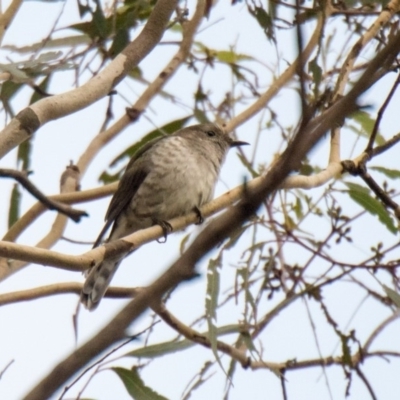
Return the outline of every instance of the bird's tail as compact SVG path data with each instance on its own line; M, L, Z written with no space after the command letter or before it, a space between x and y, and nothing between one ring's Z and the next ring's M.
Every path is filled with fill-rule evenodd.
M107 260L96 266L91 269L88 274L81 293L81 301L85 306L89 310L94 310L98 306L106 291L121 261L122 260L115 260Z

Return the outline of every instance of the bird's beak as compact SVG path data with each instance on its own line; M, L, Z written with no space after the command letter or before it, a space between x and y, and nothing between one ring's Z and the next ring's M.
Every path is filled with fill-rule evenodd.
M249 145L249 143L248 142L240 141L234 141L234 140L230 143L230 147L236 147L244 145Z

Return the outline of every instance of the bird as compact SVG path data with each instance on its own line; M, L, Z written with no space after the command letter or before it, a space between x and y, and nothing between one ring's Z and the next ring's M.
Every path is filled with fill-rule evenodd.
M163 228L165 239L171 227L167 221L194 211L198 214L200 224L203 220L199 207L212 200L221 167L229 149L247 144L233 139L215 123L204 123L183 128L172 134L158 138L146 144L135 153L129 162L120 180L118 188L111 200L105 218L105 224L93 247L101 245L104 236L111 226L111 230L107 242L112 242L137 231L158 224ZM109 258L88 270L81 294L81 301L87 309L94 310L99 304L125 254L114 258Z

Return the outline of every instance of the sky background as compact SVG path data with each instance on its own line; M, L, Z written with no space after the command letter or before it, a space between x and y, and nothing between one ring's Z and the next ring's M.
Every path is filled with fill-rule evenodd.
M19 400L61 360L75 349L72 319L78 300L73 294L50 297L0 308L0 370L11 360L15 361L0 380L0 399ZM103 99L84 110L45 125L34 136L35 149L32 158L33 182L46 194L58 193L60 175L71 160L77 160L103 123L108 99ZM282 72L293 57L296 47L292 31L279 31L280 48L279 65L274 65L277 55L274 47L266 42L261 29L255 29L243 3L233 7L227 2L219 2L212 12L209 20L204 20L198 39L218 50L234 44L237 52L253 55L259 62L260 86L267 89L273 75ZM264 347L263 357L269 361L319 357L308 315L313 315L322 354L329 355L340 344L323 322L323 318L315 302L298 302L287 312L281 314L260 337ZM127 129L96 157L81 182L82 189L97 187L99 175L122 150L146 133L175 119L188 116L190 108L157 97L139 122ZM151 242L129 257L120 268L113 281L114 285L142 286L151 282L178 257L181 239L190 231L192 239L202 228L197 226L169 237L166 245ZM185 386L207 360L214 360L211 352L195 345L191 350L159 359L143 371L142 377L148 385L170 399L179 399ZM346 322L358 328L362 339L381 321L390 315L388 309L354 291L353 284L344 282L324 291L332 312L345 326ZM64 3L25 2L2 43L23 46L38 42L47 35ZM266 370L251 371L238 368L229 399L282 399L280 380L271 372ZM180 319L189 322L204 312L207 259L198 265L199 278L178 287L167 307ZM0 292L4 293L58 282L83 281L82 275L34 264L1 283ZM288 398L297 400L330 399L325 377L320 368L287 373ZM389 400L398 398L400 362L381 359L368 362L364 365L366 376L380 376L373 379L374 388L381 398ZM364 247L354 243L341 245L339 257L347 261L358 260L369 242L374 243L379 236L385 244L399 240L382 228L373 216L354 226L356 238ZM78 206L87 210L91 216L79 224L69 223L64 236L77 240L90 241L95 239L102 226L109 198ZM104 300L96 312L90 313L82 310L79 319L79 346L104 326L123 305L124 301ZM104 370L95 377L85 392L84 397L105 400L130 398L121 382L111 370ZM232 150L229 155L216 190L216 196L241 183L248 175ZM299 113L299 105L293 83L277 95L270 107L284 114L287 125L296 123ZM218 66L208 72L205 81L213 99L222 99L231 86L227 67ZM148 81L158 74L176 48L165 45L159 47L140 64ZM193 394L192 399L222 399L226 378L217 365L209 371L214 373L209 382ZM120 95L115 96L114 107L116 119L122 116L124 108L142 92L144 85L125 79L117 88ZM196 83L183 67L165 89L173 91L187 104L192 104ZM48 211L18 239L19 243L33 245L49 230L56 214ZM276 130L272 129L262 136L256 153L258 162L270 163L280 141ZM346 383L340 366L325 369L333 399L343 399ZM399 349L400 323L396 321L388 327L376 341L376 348ZM231 286L240 252L235 249L224 255L224 272L221 293ZM398 117L393 109L398 103L398 99L393 101L382 124L382 132L387 139L398 131ZM231 305L218 314L218 326L240 321L243 307ZM68 0L57 26L63 28L78 19L77 3ZM72 88L74 74L58 75L52 80L51 93L60 93ZM236 131L240 139L254 144L258 118L254 118ZM361 100L376 109L377 99L386 93L391 81L390 77ZM152 343L174 338L176 333L160 322L151 339ZM70 254L79 254L89 250L90 246L77 246L61 240L53 249ZM310 155L315 162L326 165L328 142L325 138ZM2 180L0 207L7 210L12 181ZM349 399L367 398L365 386L354 378ZM398 168L398 150L393 149L385 155L385 166ZM357 142L343 150L343 158L358 155L365 144ZM130 330L131 335L149 326L150 319L147 313ZM17 111L24 107L32 92L23 91L14 104ZM14 151L1 160L1 167L15 168L16 152ZM132 358L124 358L109 364L129 368L137 362ZM36 201L28 194L23 195L22 212L28 210ZM7 211L0 217L0 232L7 231ZM17 61L19 54L1 51L1 62L6 62L7 55ZM131 347L122 349L117 355L126 354L130 349L144 345L140 339ZM76 385L64 398L73 398L82 386ZM260 314L274 306L276 298L261 307ZM346 210L358 207L342 196ZM174 33L166 33L164 40L178 40ZM61 29L53 37L61 37L69 32ZM379 289L379 284L372 275L369 280ZM222 356L223 366L228 367L227 356ZM244 151L250 155L255 149L249 146ZM315 229L326 229L315 220ZM311 26L306 26L305 35L311 33ZM301 260L302 254L296 253L291 256ZM195 8L190 0L188 4L190 12ZM40 23L31 15L41 15ZM249 240L249 234L244 234L242 241ZM380 283L390 280L380 276ZM235 339L223 337L228 342Z

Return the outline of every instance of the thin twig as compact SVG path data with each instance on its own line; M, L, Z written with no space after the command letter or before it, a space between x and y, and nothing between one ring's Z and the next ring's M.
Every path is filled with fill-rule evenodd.
M67 205L53 200L48 197L39 190L27 177L27 173L22 171L0 168L0 177L7 178L11 178L15 180L20 183L23 187L50 210L55 210L67 216L76 222L80 221L81 217L89 215L85 211L73 209L73 208Z
M137 334L131 337L127 340L122 343L111 350L105 355L97 361L88 367L80 374L78 376L75 380L71 382L71 384L65 386L64 389L59 398L59 400L61 400L68 390L74 385L89 371L96 366L101 364L104 360L117 351L132 341L137 339L139 337L145 332L158 322L154 322L150 327L146 328Z
M367 154L371 153L378 131L381 120L385 111L400 83L400 73L398 73L398 75L387 97L378 112L377 116L371 135L367 146L365 150Z
M354 367L354 369L361 380L362 380L371 396L371 397L373 400L377 400L377 398L375 394L371 385L366 377L363 373L358 365Z
M9 361L7 365L3 368L4 369L0 371L0 380L1 380L4 374L10 366L14 363L14 359L13 359Z
M400 141L400 133L397 133L397 134L387 141L386 142L386 143L380 146L375 147L371 152L370 158L371 156L371 158L375 156L379 155L383 153L387 150L392 147Z

